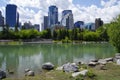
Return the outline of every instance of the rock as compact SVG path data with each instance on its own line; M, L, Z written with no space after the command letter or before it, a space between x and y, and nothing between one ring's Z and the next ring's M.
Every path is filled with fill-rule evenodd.
M26 74L24 75L29 76L34 76L36 74L34 72L30 70L31 71L26 72Z
M115 56L116 59L120 59L120 56Z
M29 69L25 69L25 73L29 72L31 70Z
M116 59L120 59L120 53L116 53L115 56Z
M78 65L81 65L82 63L83 62L79 61L75 63Z
M42 69L49 70L50 70L54 69L54 65L52 63L48 62L46 64L45 62L42 66Z
M63 66L59 66L61 67L57 67L56 70L63 70Z
M98 59L91 59L93 60L89 60L92 62L98 62Z
M113 61L113 58L105 58L104 60L107 62L112 61Z
M116 61L117 65L120 65L120 59L117 59Z
M89 62L88 66L94 67L99 63L96 62Z
M81 75L85 76L87 74L88 70L83 70L83 71L72 73L72 77L77 77L77 76Z
M0 70L0 80L6 78L6 73L5 72Z
M116 53L115 56L120 56L120 53Z
M66 72L78 72L79 70L78 65L77 67L76 63L66 63L68 64L64 64L63 67L63 71Z
M97 62L100 64L105 65L107 64L107 61L103 59L101 59Z

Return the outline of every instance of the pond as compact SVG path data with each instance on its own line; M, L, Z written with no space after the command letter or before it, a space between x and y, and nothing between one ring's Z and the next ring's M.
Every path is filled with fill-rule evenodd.
M98 43L91 43L87 44L31 44L13 45L0 45L0 66L1 70L3 70L7 72L8 69L13 71L15 72L13 76L12 74L12 77L19 77L24 76L24 69L29 68L36 72L35 73L39 74L43 63L48 62L52 62L54 65L59 66L67 62L73 62L82 61L87 63L89 60L94 59L110 57L114 56L115 52L114 48L109 44L107 43L102 44Z

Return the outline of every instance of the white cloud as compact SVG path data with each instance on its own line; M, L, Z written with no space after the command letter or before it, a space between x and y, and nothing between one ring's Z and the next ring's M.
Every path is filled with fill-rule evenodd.
M61 18L61 13L63 10L70 9L73 11L74 19L76 21L81 20L87 22L94 22L95 18L99 18L99 17L105 22L109 22L114 18L112 17L116 17L119 13L120 15L120 1L118 0L110 0L106 2L104 1L106 0L101 0L101 4L102 6L101 8L96 5L92 5L87 7L81 6L78 4L73 4L73 0L8 0L10 1L6 3L10 3L15 4L18 6L18 10L20 15L20 21L22 22L31 21L33 24L38 23L36 24L41 24L43 21L43 16L48 14L48 7L51 5L56 5L58 7L59 13L59 21ZM0 7L0 9L5 15L5 7Z
M120 0L110 0L106 2L103 0L101 0L101 5L105 7L110 7L116 4L118 4L116 3Z

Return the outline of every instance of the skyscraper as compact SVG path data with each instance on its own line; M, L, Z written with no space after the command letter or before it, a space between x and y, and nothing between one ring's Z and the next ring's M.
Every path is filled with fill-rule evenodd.
M12 4L8 4L6 7L6 25L8 25L10 27L14 27L18 24L16 23L20 23L16 21L20 21L17 19L19 16L17 12L17 6Z
M4 17L2 16L2 12L0 10L0 26L3 26L4 24Z
M58 23L58 8L55 6L51 6L49 7L48 18L48 26L50 27Z
M99 27L103 25L103 20L102 22L101 18L96 18L95 21L95 30L99 28Z
M43 27L44 25L44 30L48 28L48 16L44 16Z
M16 26L20 27L19 18L19 13L17 11L17 22Z
M62 17L61 24L68 29L72 29L74 26L74 22L73 17L72 10L64 10L62 13Z

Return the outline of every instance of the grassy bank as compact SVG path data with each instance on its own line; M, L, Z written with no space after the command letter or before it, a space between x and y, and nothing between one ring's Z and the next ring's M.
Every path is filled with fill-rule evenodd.
M88 69L91 73L86 76L80 76L73 78L71 75L71 73L66 73L62 71L53 70L51 71L44 71L40 74L36 75L33 77L25 77L20 79L10 78L2 79L5 80L119 80L120 78L120 65L116 65L115 63L109 63L106 65L105 66L106 69L105 70L101 70L100 71L99 66L93 67L95 68L87 67ZM95 76L93 77L90 76L92 75L95 74Z
M0 41L0 45L20 45L24 43L20 41L7 40L6 41L2 40L4 41Z

